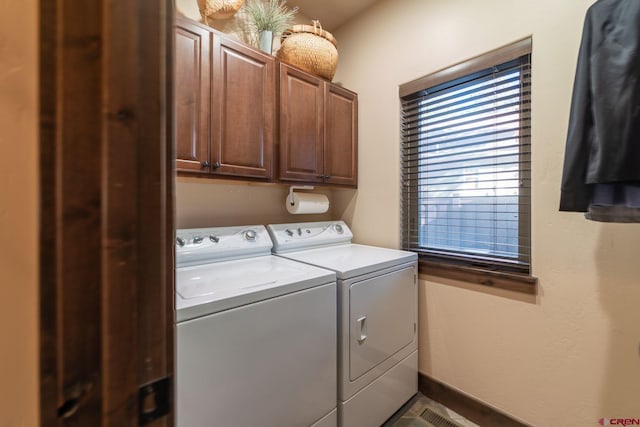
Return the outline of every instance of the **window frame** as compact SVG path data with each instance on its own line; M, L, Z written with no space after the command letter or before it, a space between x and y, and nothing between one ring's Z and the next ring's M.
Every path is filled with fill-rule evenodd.
M529 273L519 272L497 262L489 262L482 266L472 265L473 256L469 256L468 261L461 263L459 259L449 260L445 257L418 253L419 257L420 273L453 279L488 286L532 294L537 293L537 279L531 275L531 232L530 219L523 225L521 217L517 235L526 237L529 243ZM532 49L532 38L528 37L497 49L446 68L399 86L399 96L400 100L425 90L519 58L525 55L531 55ZM407 246L405 237L409 232L405 217L402 221L403 246ZM530 170L523 170L526 178L530 178ZM404 181L402 187L403 199L406 189ZM530 156L530 151L519 155ZM531 207L531 199L529 194L529 207ZM527 136L529 143L531 137Z

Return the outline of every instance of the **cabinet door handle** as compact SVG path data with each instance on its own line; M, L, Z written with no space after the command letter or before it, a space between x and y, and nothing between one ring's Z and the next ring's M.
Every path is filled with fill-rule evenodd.
M213 164L213 168L216 169L220 168L221 166L220 162L217 162L217 161Z
M205 161L201 163L201 167L204 168L208 168L210 165L209 161Z

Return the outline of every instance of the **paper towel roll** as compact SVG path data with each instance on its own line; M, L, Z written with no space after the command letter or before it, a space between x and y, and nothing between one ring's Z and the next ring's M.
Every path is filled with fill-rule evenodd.
M286 206L289 213L294 214L314 214L327 212L329 205L329 200L325 195L321 194L297 193L292 193L293 199L293 206L288 196L286 200Z

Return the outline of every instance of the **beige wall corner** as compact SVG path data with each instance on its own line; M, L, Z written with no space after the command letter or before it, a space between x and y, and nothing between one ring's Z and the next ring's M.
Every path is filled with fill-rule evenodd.
M559 2L551 0L516 2L508 0L469 1L465 0L383 0L338 30L340 62L335 80L359 93L359 187L356 196L343 194L337 198L342 212L351 222L359 242L396 246L399 240L400 139L398 85L528 36L533 36L532 71L532 206L533 274L539 278L540 295L533 299L426 276L420 282L420 370L429 375L532 424L574 426L596 425L601 417L639 418L640 374L640 309L640 264L637 259L640 226L634 225L592 223L579 214L558 212L560 180L573 79L584 17L593 0Z
M39 421L38 386L38 106L37 102L38 90L38 2L34 0L0 1L0 108L0 241L4 242L0 247L0 287L2 294L0 305L0 336L2 340L0 347L0 426L37 426Z

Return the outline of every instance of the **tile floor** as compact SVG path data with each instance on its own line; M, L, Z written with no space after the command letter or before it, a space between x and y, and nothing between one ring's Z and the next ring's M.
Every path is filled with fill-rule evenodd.
M419 393L389 420L381 427L426 427L432 425L419 417L427 407L452 420L463 427L481 427L441 404L432 400L425 396Z

